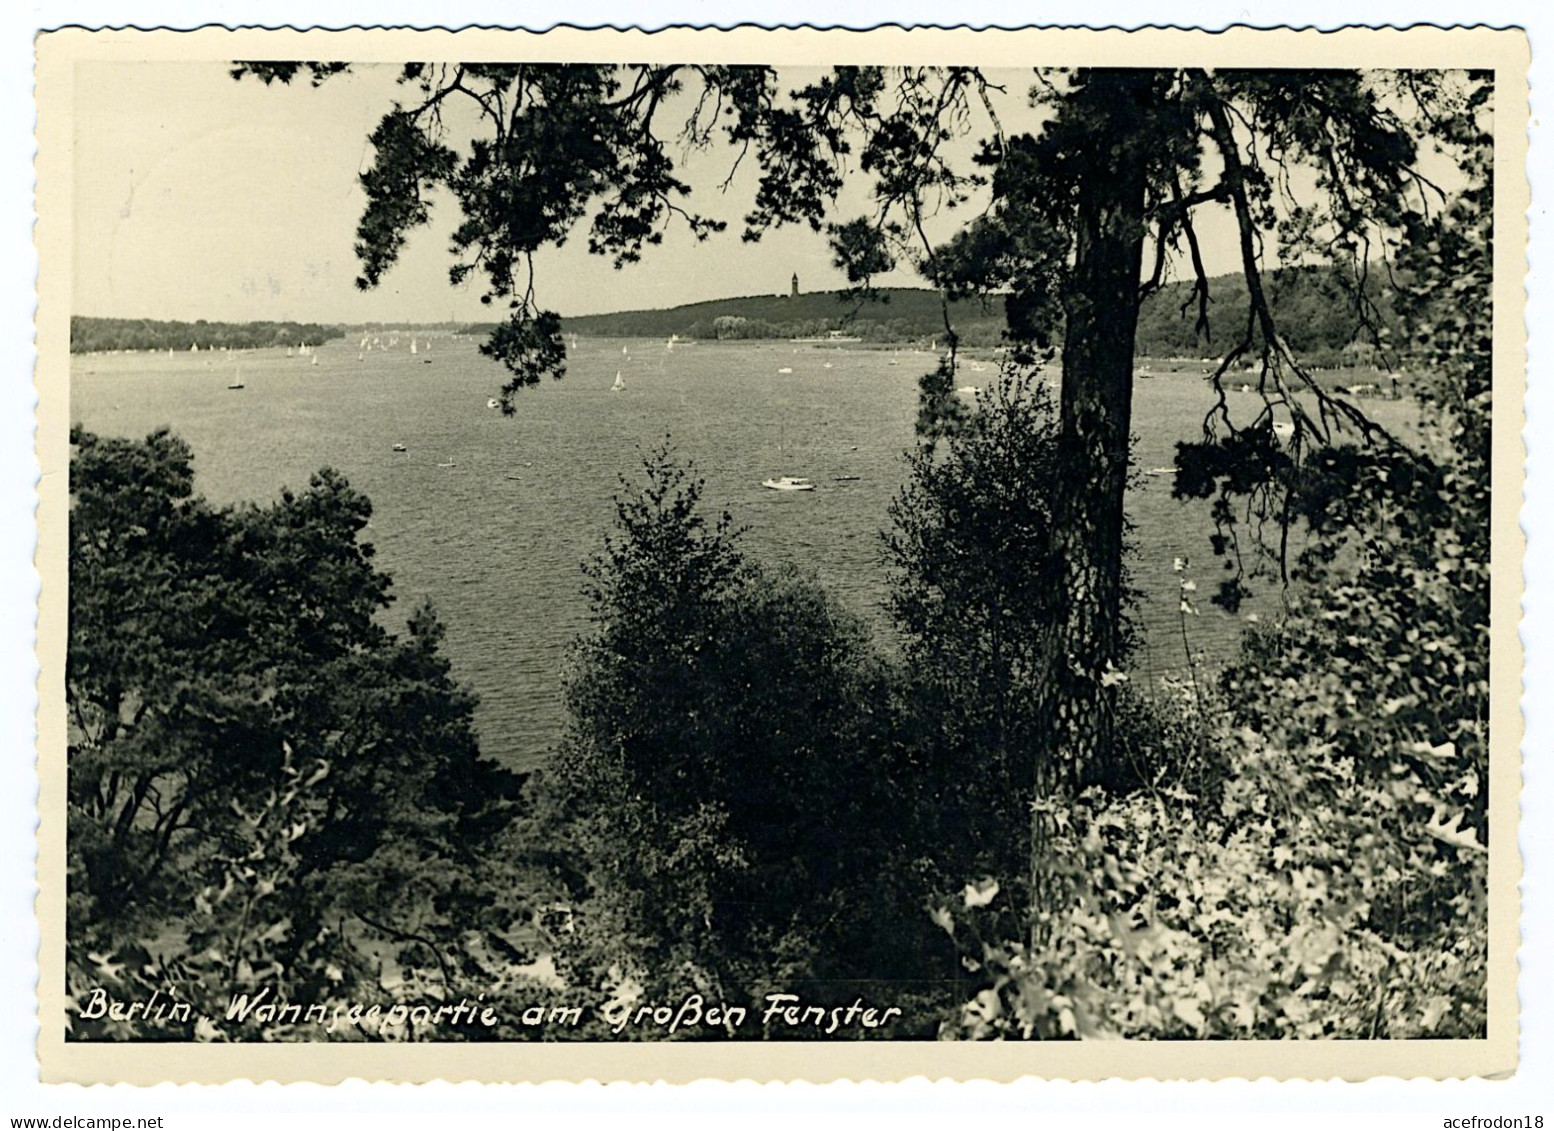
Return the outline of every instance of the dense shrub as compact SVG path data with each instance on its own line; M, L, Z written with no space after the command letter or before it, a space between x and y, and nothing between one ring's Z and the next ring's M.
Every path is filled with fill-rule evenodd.
M894 1005L933 969L949 974L955 959L922 917L923 872L934 847L912 820L912 764L898 741L888 678L861 628L808 582L763 570L740 554L728 517L709 522L701 513L701 486L660 450L647 459L643 486L626 485L617 502L617 534L591 568L595 630L578 651L569 698L572 720L562 747L531 785L534 819L524 839L548 861L552 898L569 909L570 930L556 937L562 975L573 988L629 1000L663 1001L692 992L746 1004L775 989L843 1005L870 991L887 991ZM934 997L931 983L904 996Z
M424 967L447 982L462 935L486 927L479 844L511 820L518 782L479 754L472 725L473 699L452 680L440 649L442 631L429 607L415 611L399 636L378 620L390 602L389 582L360 538L371 504L329 470L268 507L213 508L194 492L190 450L165 431L135 443L76 431L71 473L68 802L68 977L77 1007L95 987L114 993L136 978L219 1015L228 995L261 986L308 1001L329 1001L390 965L405 979ZM77 1035L155 1035L140 1025L83 1024Z

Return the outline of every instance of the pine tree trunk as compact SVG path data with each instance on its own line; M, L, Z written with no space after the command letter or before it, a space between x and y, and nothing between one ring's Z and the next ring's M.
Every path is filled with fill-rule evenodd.
M1113 754L1112 692L1101 681L1110 666L1122 667L1124 495L1127 481L1134 353L1144 239L1149 139L1141 129L1158 77L1149 71L1092 71L1086 98L1100 110L1091 151L1097 167L1078 186L1074 262L1066 303L1060 408L1060 442L1065 473L1056 487L1056 518L1065 579L1065 614L1056 639L1046 709L1051 739L1037 767L1037 798L1058 801L1073 797L1084 780L1100 772ZM1056 912L1065 897L1056 884L1049 847L1053 831L1050 817L1038 807L1031 819L1032 940L1042 935L1034 920L1043 912Z

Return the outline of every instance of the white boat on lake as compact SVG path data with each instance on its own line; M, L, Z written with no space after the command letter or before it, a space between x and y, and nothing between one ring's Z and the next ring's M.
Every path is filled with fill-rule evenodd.
M816 487L808 478L784 476L763 481L761 485L765 488L780 491L813 491Z
M613 384L610 388L610 391L615 392L623 391L626 387L623 378L622 373L618 371Z

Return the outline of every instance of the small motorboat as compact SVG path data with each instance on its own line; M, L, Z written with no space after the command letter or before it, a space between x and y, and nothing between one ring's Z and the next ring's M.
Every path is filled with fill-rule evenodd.
M859 481L862 477L859 475L839 475L834 477L834 480L838 482L846 482Z
M500 402L498 398L493 397L487 399L486 406L489 409L498 409L500 406Z
M406 445L402 443L394 443L392 446L392 451L398 453L403 453L407 451Z
M229 390L241 390L245 388L245 384L239 379L227 384L226 388Z
M786 375L794 373L792 367L781 367L776 371L780 374Z
M763 481L761 485L765 488L780 491L812 491L816 488L808 478L784 476Z
M438 463L436 466L440 468L452 468L456 467L456 461L451 458L447 461Z

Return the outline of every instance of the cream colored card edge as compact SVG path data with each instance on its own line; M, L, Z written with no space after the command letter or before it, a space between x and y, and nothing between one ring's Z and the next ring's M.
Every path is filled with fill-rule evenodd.
M37 567L42 582L38 614L39 926L39 1059L44 1082L125 1083L254 1081L600 1081L1011 1079L1452 1078L1509 1076L1516 1068L1519 1029L1517 971L1522 863L1517 842L1521 773L1521 650L1523 440L1526 351L1528 44L1523 32L1485 29L1351 29L1334 32L1238 29L1213 33L1180 29L975 31L888 28L866 32L813 30L507 31L90 31L68 27L37 38L37 456L40 467ZM1495 320L1491 636L1490 1032L1479 1041L984 1043L647 1043L299 1045L91 1044L64 1040L64 686L71 250L72 88L75 63L91 60L160 61L274 58L398 61L452 58L546 61L684 59L781 63L974 63L985 66L1140 65L1396 67L1479 67L1496 69Z

